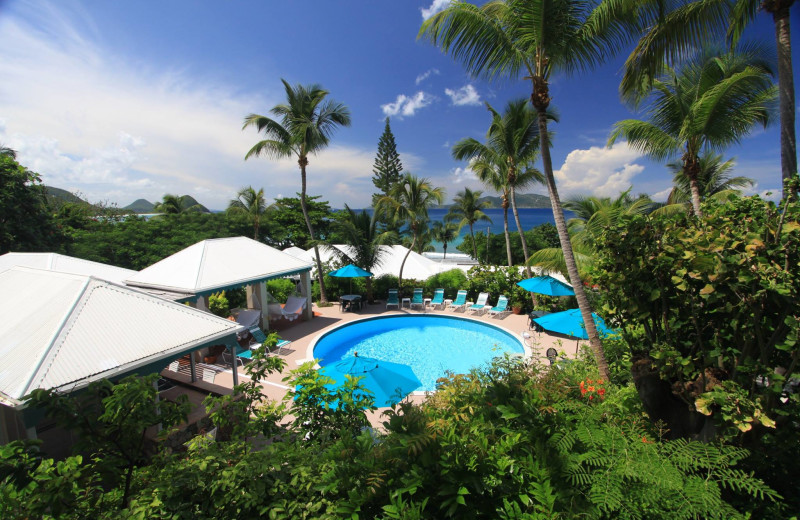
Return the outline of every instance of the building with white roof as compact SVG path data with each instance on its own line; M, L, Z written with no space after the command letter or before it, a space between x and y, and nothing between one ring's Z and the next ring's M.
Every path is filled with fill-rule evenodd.
M245 328L239 324L190 307L94 277L19 267L13 267L0 272L0 293L8 296L0 300L0 353L3 361L0 368L0 443L20 437L20 428L32 437L31 426L20 412L25 406L23 398L36 389L53 389L67 393L79 390L100 379L117 379L129 374L159 372L173 360L193 351L217 344L236 346L236 334Z
M101 263L54 253L10 252L0 256L0 272L15 266L20 266L67 273L91 276L118 283L122 283L126 279L134 275L136 271Z

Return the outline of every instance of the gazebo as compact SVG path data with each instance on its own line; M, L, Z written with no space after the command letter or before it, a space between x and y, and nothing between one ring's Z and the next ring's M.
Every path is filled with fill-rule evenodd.
M186 248L148 267L125 280L126 285L139 288L183 302L194 302L197 308L206 309L208 296L223 290L246 287L248 307L261 310L263 320L268 317L265 282L272 279L300 275L302 294L307 298L304 319L313 318L310 285L310 274L313 264L246 237L233 237L204 240Z
M196 350L218 344L236 346L236 334L245 329L239 324L190 307L95 277L20 267L13 267L0 272L0 293L7 296L0 300L0 354L4 362L0 365L0 443L19 438L36 436L36 414L25 412L24 397L36 389L52 389L68 393L80 390L100 379L118 379L130 374L159 372L171 361Z

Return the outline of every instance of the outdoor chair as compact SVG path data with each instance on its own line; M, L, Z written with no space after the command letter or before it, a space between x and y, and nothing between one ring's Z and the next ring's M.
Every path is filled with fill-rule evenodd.
M498 299L497 305L493 307L488 311L490 315L494 315L503 314L508 312L507 307L509 302L507 296L501 295Z
M468 311L472 311L474 315L475 314L481 313L485 311L485 309L489 296L488 292L483 292L479 294L477 301L474 304L467 308Z
M467 290L459 290L455 300L451 302L448 308L452 308L454 310L461 308L465 308L466 302Z
M221 357L224 364L229 365L233 365L235 360L236 367L245 365L243 361L238 355L234 356L229 348L227 348L221 353Z
M398 289L389 289L386 304L387 310L391 306L397 307L399 309L400 302L398 296Z
M409 308L413 308L414 306L418 306L423 309L423 288L415 288L413 292L413 296L409 304Z
M439 306L444 308L444 288L436 288L434 294L434 295L430 302L432 308Z
M555 348L551 347L546 350L546 354L545 355L551 365L555 364L556 361L558 356L558 353Z

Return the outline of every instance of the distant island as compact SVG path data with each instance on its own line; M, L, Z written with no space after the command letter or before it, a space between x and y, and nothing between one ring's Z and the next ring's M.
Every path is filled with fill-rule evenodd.
M45 186L46 195L49 201L57 207L65 203L79 204L92 206L100 210L100 207L81 198L77 195L63 189L50 186ZM156 213L155 208L155 204L144 199L138 199L120 210L127 211L138 214L143 214ZM190 195L183 196L182 206L184 209L193 208L193 211L205 213L210 213L209 209L200 203Z

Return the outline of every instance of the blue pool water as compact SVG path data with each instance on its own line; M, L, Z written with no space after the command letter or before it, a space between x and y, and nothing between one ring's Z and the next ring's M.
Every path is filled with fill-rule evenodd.
M432 391L436 389L436 380L449 371L455 373L467 373L471 369L488 363L495 357L502 356L506 353L525 353L522 344L515 336L497 327L473 320L441 315L397 315L361 320L342 326L327 333L316 342L312 353L322 367L358 353L362 357L370 357L411 366L422 385L417 391Z

